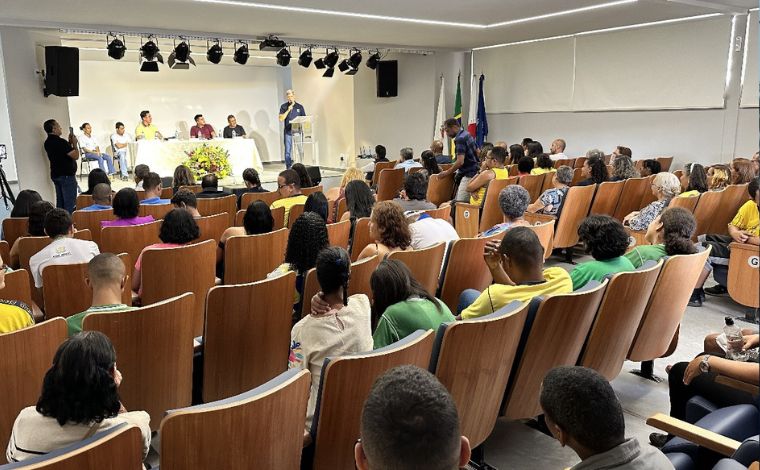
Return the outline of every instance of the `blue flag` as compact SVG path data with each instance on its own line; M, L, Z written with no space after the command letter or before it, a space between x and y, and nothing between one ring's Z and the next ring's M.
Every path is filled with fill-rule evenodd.
M483 86L485 78L483 74L480 75L479 82L478 108L477 111L477 120L476 143L478 147L482 146L488 134L488 126L485 107Z

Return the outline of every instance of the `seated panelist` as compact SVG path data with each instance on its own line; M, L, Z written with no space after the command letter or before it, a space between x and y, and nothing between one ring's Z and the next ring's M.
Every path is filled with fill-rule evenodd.
M235 115L229 115L227 119L229 124L223 130L223 137L226 138L241 137L245 137L246 133L243 127L237 123Z
M194 118L196 125L192 126L190 132L190 138L199 138L207 140L213 139L216 135L215 131L211 125L206 123L204 117L200 114L196 114Z
M155 125L152 124L152 116L149 110L142 110L140 114L141 121L138 125L135 131L135 140L145 139L149 140L158 139L163 139L163 137Z

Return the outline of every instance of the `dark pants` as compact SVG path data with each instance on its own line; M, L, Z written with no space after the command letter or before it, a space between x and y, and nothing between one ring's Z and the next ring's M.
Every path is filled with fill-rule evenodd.
M729 244L734 241L731 236L720 234L709 234L705 235L703 245L706 247L710 246L713 247L709 256L711 258L730 259L730 253Z
M76 200L77 194L77 184L75 176L71 175L72 176L63 176L52 178L56 192L56 207L65 209L71 214L75 209Z

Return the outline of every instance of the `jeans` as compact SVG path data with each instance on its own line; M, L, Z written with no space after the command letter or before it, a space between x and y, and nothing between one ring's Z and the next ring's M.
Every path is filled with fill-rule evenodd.
M292 159L293 143L293 135L286 132L284 135L284 148L286 169L290 169L293 163ZM303 147L300 142L296 142L296 144L300 160L303 160Z
M115 156L118 158L120 167L120 173L122 177L128 177L127 151L126 149L117 149L115 152Z
M460 295L458 304L457 309L457 315L458 315L472 304L474 303L477 298L481 295L481 292L475 289L465 289Z
M96 160L99 166L102 170L106 171L106 162L108 168L106 173L110 175L115 173L112 156L104 153L99 155L94 153L85 153L84 158L90 161Z
M65 209L71 214L75 209L76 200L77 194L77 188L78 188L75 176L71 175L72 176L63 176L52 178L55 187L56 195L56 207Z

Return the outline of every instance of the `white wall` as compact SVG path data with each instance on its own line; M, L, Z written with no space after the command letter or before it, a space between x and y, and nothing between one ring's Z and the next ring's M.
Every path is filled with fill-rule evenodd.
M2 50L3 50L2 42L0 37L0 144L5 145L7 154L7 160L1 162L7 178L10 181L17 180L17 174L13 146L10 117L8 113L8 106L6 88L6 84Z

